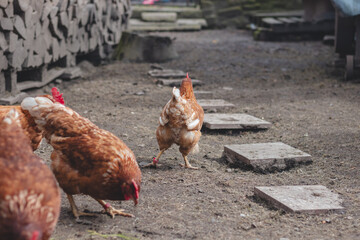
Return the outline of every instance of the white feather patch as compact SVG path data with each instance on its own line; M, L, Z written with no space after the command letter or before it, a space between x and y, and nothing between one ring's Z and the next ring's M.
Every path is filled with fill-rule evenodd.
M177 101L180 96L180 90L175 87L173 89L173 94L175 97Z
M38 104L35 100L35 99L31 97L27 97L22 101L21 106L22 109L30 111L33 107L37 106Z
M190 130L194 129L199 123L200 121L201 120L197 119L191 122L187 125L187 128Z
M2 121L10 125L11 123L12 125L12 120L10 118L6 118Z
M41 105L50 105L54 104L51 100L45 97L36 97L35 99L38 104Z
M160 115L159 119L160 125L164 126L165 125Z

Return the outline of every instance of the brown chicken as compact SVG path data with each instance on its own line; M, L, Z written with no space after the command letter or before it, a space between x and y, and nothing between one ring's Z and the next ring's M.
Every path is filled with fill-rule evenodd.
M41 142L42 138L42 132L37 126L34 120L28 112L28 111L22 109L21 106L0 106L0 122L5 117L10 110L15 108L16 110L19 114L19 118L21 126L25 131L26 136L27 135L31 142L31 146L34 151L38 148ZM47 97L53 101L56 101L60 103L64 104L64 101L61 94L58 92L57 88L54 87L52 90L52 97L49 95L44 95L42 96Z
M133 200L136 206L138 201L141 181L141 173L134 155L132 151L118 138L109 132L99 128L87 119L82 117L73 110L58 103L54 103L48 99L43 97L24 99L21 105L23 109L27 110L33 116L41 130L44 130L44 136L54 149L51 155L52 163L51 167L61 187L67 195L73 213L76 218L83 215L92 215L94 214L80 212L76 206L72 195L79 194L85 194L90 196L100 203L108 214L112 216L119 215L131 217L134 215L125 213L121 210L117 210L104 201L105 199L112 200Z
M171 147L173 143L179 145L179 149L184 159L185 164L181 165L186 168L197 169L196 167L191 166L187 158L188 154L194 151L198 150L198 143L200 139L201 133L200 131L203 123L204 116L204 112L201 106L197 102L194 93L191 79L187 76L182 82L180 90L175 87L173 88L172 97L168 103L164 107L159 119L159 126L156 131L156 135L160 151L157 157L153 159L153 162L146 166L156 166L160 157L164 151Z
M15 108L8 111L8 113L0 123L0 205L0 239L23 240L45 240L49 239L58 219L60 208L60 193L54 176L49 168L42 161L39 157L34 154L30 145L28 139L20 125L19 115Z

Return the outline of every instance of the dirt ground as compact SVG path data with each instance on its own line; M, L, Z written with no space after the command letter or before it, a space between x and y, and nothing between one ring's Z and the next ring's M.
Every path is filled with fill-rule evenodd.
M134 214L135 218L117 217L113 219L101 213L96 217L85 217L76 222L71 214L69 204L63 193L61 214L53 239L267 239L360 239L360 110L360 84L355 82L343 82L341 70L335 70L330 64L335 56L333 48L318 42L254 42L248 32L231 30L179 33L160 33L176 38L176 47L180 58L161 65L167 68L179 69L189 72L191 76L204 81L205 85L196 89L215 91L214 98L221 98L236 104L234 109L222 109L217 112L248 113L272 122L273 126L267 131L252 132L248 131L220 132L204 131L200 143L200 152L189 157L190 163L201 168L197 171L183 169L178 165L183 161L177 147L173 146L160 159L161 166L156 169L142 169L142 185L139 204L135 208L132 202L121 202L121 207ZM91 70L86 78L56 85L63 92L67 105L103 128L112 132L123 140L134 152L139 163L148 162L158 153L155 132L162 107L171 98L171 88L158 86L147 74L151 64L114 62ZM249 169L231 168L222 157L223 145L231 144L270 142L281 141L313 155L313 163L286 171L268 174L255 173ZM302 184L321 184L339 194L345 208L343 212L318 215L290 214L272 208L253 196L254 186L297 185ZM75 196L78 208L100 213L102 207L88 196ZM37 153L48 161L52 148L43 143ZM120 203L114 202L114 207L120 207Z

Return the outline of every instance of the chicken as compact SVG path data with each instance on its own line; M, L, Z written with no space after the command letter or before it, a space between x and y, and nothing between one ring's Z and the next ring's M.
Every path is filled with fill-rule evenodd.
M172 97L168 103L164 107L159 119L159 125L156 131L156 135L160 151L157 157L153 159L153 162L144 167L155 166L158 162L160 157L164 151L171 147L173 143L179 145L179 150L183 157L185 163L182 167L193 169L198 169L195 167L191 166L187 158L188 154L198 150L198 145L201 135L200 131L203 123L204 116L204 112L201 106L197 102L193 90L192 82L188 75L182 82L180 90L174 87L172 93Z
M112 217L119 215L131 217L134 215L122 212L124 210L117 210L103 200L133 200L136 206L138 201L141 181L141 173L134 154L121 140L111 133L100 128L71 109L58 103L54 103L45 97L25 98L21 105L23 109L28 111L38 124L48 142L54 149L51 155L52 164L51 165L53 172L61 187L67 195L73 213L76 218L85 215L95 215L93 214L80 212L77 208L72 195L79 194L85 194L90 196L100 203L106 212Z
M11 109L15 109L19 114L20 123L22 128L25 130L25 134L27 135L31 142L32 149L35 151L39 146L41 142L42 138L42 131L37 127L35 122L28 112L28 111L24 110L19 106L0 106L0 121L4 118ZM64 104L64 101L61 94L58 92L57 88L54 87L52 90L52 97L49 95L44 95L42 96L47 97L53 101L56 101L61 103Z
M48 166L45 165L39 157L34 154L28 139L20 125L20 115L14 108L9 110L6 116L0 123L0 190L0 239L23 240L48 240L56 225L59 216L60 208L60 192L54 176Z

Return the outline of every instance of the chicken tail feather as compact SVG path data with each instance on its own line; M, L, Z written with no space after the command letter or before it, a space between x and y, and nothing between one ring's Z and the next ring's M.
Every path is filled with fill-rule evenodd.
M16 110L16 108L15 110L14 108L10 110L7 114L3 120L3 122L10 125L15 122L19 127L20 125L19 114Z
M25 110L29 111L30 115L35 118L35 120L38 124L42 125L41 122L45 120L43 118L41 115L42 115L42 110L49 107L53 106L54 104L49 98L43 97L37 97L35 98L31 97L27 97L22 101L21 106L22 109Z

